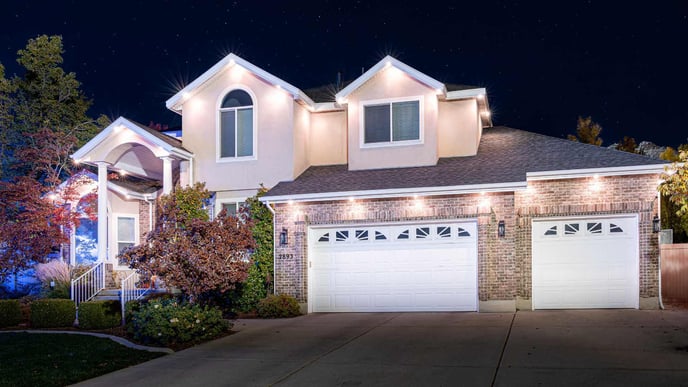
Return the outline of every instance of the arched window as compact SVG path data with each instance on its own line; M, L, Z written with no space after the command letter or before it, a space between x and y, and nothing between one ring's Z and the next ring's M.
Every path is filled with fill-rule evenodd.
M220 118L219 139L220 145L219 158L229 158L248 157L253 156L254 129L253 114L253 101L251 97L246 91L237 89L229 92L224 98L220 107Z

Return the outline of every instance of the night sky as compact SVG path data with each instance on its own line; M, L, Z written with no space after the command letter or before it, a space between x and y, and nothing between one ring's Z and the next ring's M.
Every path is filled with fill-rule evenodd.
M180 125L180 117L166 109L163 102L222 58L232 52L303 90L335 82L338 71L347 79L353 79L388 54L443 82L474 85L488 88L494 123L560 137L575 132L577 115L590 116L603 126L604 145L609 145L625 135L674 147L688 141L688 1L621 2L603 1L548 2L494 1L437 2L427 1L320 1L306 2L284 1L7 1L0 5L0 60L10 75L20 71L15 61L17 50L24 47L28 39L41 34L62 34L65 48L65 70L76 72L86 94L94 100L92 115L105 114L114 119L120 115L147 124L151 121L172 126Z

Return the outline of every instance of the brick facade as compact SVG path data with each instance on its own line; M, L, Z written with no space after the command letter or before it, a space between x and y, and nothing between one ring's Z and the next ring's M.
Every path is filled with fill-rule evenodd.
M584 178L528 182L527 190L501 193L467 194L462 195L316 202L302 202L291 204L277 204L275 210L275 238L279 241L279 233L285 228L288 232L288 246L275 246L275 286L277 292L291 294L301 302L307 302L308 227L316 225L347 225L392 222L420 222L434 220L478 220L478 291L480 301L496 301L522 299L531 299L531 221L538 218L615 214L639 214L640 268L640 297L657 297L657 266L658 246L657 239L652 232L652 219L657 210L656 187L659 175L638 175L592 178ZM497 223L503 219L506 226L505 238L497 238Z

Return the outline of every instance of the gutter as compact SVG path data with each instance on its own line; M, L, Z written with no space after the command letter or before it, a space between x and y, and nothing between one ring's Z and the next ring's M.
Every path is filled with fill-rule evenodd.
M492 184L480 184L460 186L436 187L401 188L391 189L348 191L317 193L310 193L264 197L259 200L265 203L271 201L274 203L285 203L291 201L327 201L346 200L351 198L362 199L401 198L415 195L424 196L431 196L450 195L493 192L511 192L519 190L525 190L527 187L527 181L521 181L517 182Z

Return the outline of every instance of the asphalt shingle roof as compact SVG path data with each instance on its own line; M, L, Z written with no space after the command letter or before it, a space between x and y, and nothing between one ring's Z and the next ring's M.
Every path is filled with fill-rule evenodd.
M176 148L184 150L191 153L182 146L182 141L178 139L160 132L147 126L134 121L130 120L133 124L137 126L141 129L147 132L166 143Z
M649 157L543 135L506 127L495 127L484 129L477 155L461 157L440 158L435 166L349 171L347 165L315 166L308 169L292 182L281 182L271 189L264 197L271 197L293 195L392 189L455 186L525 182L527 172L537 172L666 164L666 161L653 159Z

